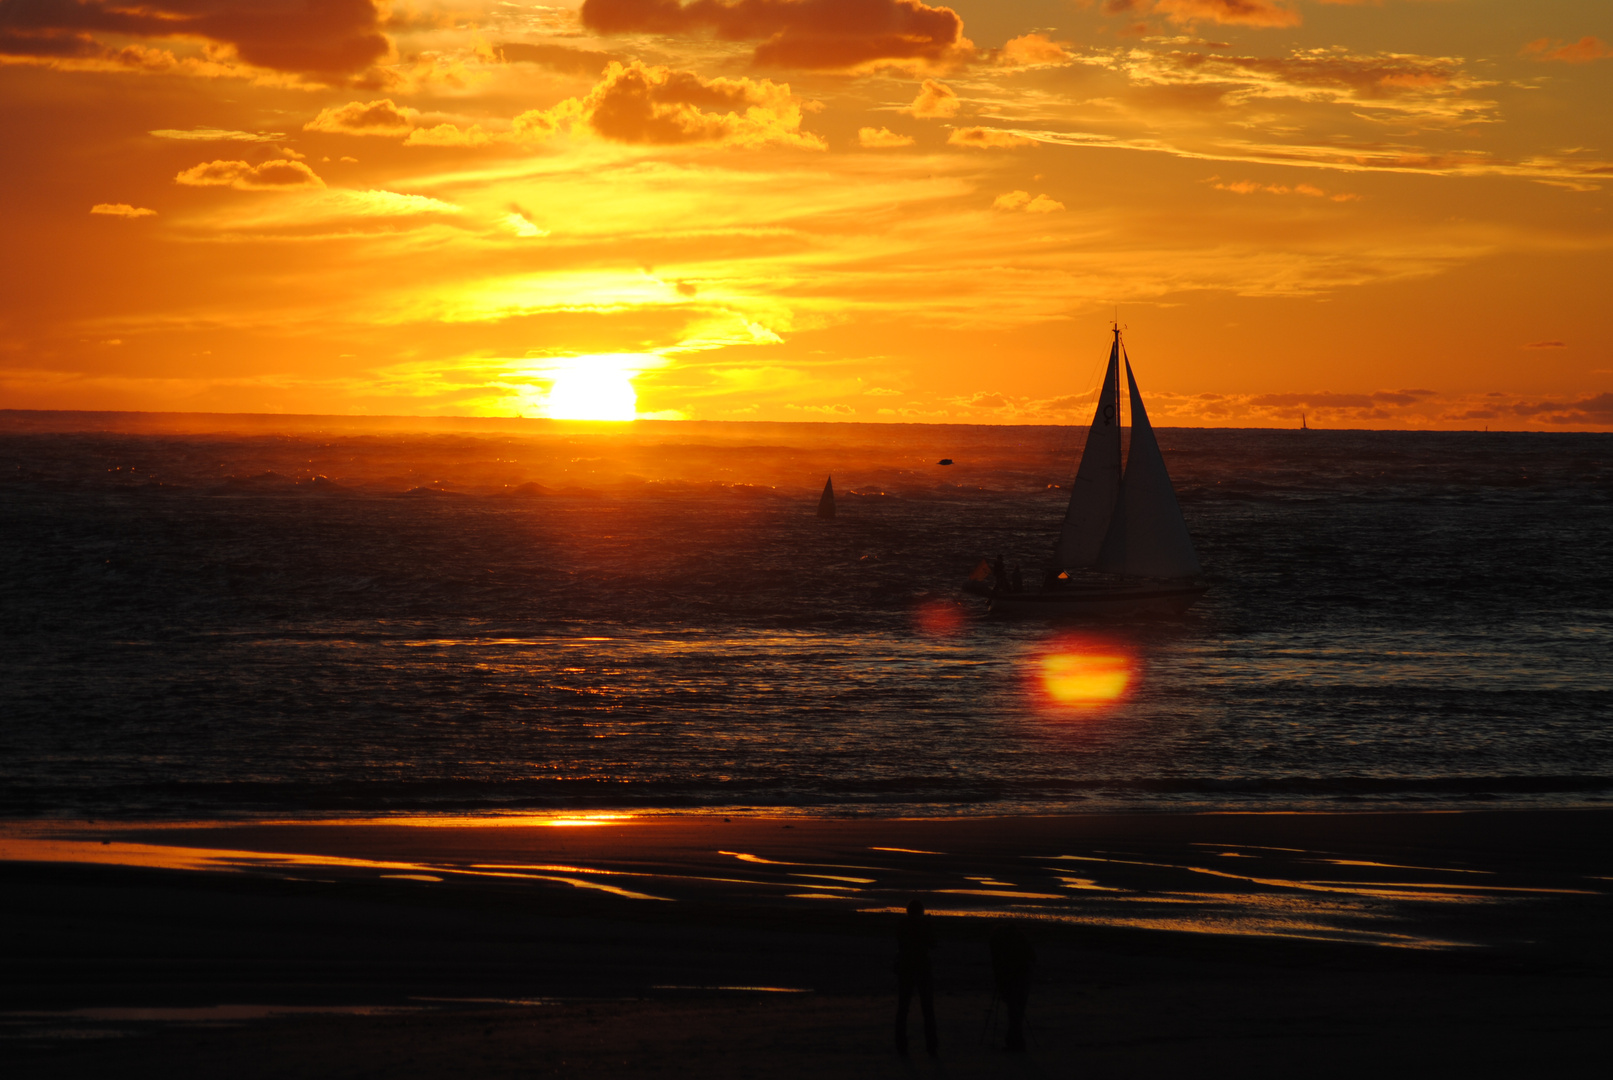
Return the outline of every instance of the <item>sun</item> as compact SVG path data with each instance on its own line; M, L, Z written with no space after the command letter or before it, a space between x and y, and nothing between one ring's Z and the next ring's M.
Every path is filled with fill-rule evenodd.
M610 421L632 421L637 416L637 396L631 377L635 372L627 368L615 356L586 356L570 359L565 367L553 369L552 380L543 411L550 419Z

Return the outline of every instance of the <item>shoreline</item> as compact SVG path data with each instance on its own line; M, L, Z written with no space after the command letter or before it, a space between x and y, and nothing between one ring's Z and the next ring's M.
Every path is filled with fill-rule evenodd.
M266 1076L531 1076L1020 1077L1072 1067L1110 1075L1311 1073L1347 1076L1387 1060L1429 1068L1560 1061L1600 1047L1613 993L1613 811L1492 811L1418 814L1084 815L1058 818L847 820L679 815L580 825L309 822L152 826L0 827L0 884L20 914L0 929L0 1049L21 1076L76 1076L109 1069ZM902 1063L890 1052L891 950L899 910L916 894L931 906L941 944L934 955L943 1057ZM1002 917L1018 920L1038 950L1028 1058L1009 1057L981 1040L992 1013L987 935Z

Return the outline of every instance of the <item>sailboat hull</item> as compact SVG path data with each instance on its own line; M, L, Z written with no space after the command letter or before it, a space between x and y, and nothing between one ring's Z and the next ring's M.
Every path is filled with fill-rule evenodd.
M1194 585L1138 584L1134 585L1079 585L1043 591L1011 592L996 592L991 597L989 609L992 613L1067 618L1163 615L1182 615L1207 591L1207 587Z

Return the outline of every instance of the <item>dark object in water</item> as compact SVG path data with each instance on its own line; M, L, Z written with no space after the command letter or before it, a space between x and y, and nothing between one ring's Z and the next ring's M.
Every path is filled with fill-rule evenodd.
M944 458L939 460L938 464L942 466L949 466L954 464L953 459L949 458Z
M820 519L833 519L835 515L835 499L831 476L826 481L818 506L817 515Z

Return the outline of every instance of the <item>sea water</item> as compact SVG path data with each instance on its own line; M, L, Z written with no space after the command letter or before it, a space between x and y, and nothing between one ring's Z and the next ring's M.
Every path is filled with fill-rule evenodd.
M1050 553L1084 435L1068 428L753 424L522 425L431 433L288 421L281 432L218 418L212 431L73 431L69 422L12 413L0 427L0 815L106 818L438 814L625 808L899 815L1041 813L1125 809L1323 809L1594 804L1613 794L1613 435L1164 429L1159 435L1210 590L1186 618L1074 624L994 617L959 587L984 557L1038 579ZM1127 684L1115 700L1067 703L1048 691L1049 656L1121 656ZM840 496L834 521L814 516L828 475Z

